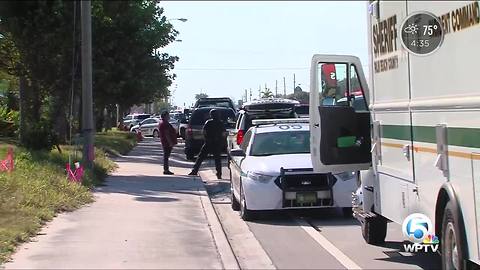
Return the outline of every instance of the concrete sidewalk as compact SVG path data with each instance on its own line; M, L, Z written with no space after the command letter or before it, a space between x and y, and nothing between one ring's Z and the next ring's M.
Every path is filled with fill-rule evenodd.
M117 159L119 169L107 179L105 186L98 188L95 192L96 202L74 212L61 214L46 226L33 242L22 245L14 256L12 261L3 266L8 269L29 268L40 268L44 269L61 268L132 269L161 268L204 269L239 268L236 260L217 219L200 178L184 176L190 171L186 168L172 168L176 175L172 176L162 176L161 149L158 142L149 141L140 143L128 156Z

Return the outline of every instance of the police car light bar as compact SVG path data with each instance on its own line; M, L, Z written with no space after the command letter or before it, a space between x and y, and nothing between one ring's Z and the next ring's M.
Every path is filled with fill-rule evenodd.
M252 120L252 124L255 126L262 125L283 124L305 123L309 123L309 118L290 118L286 119L262 119Z

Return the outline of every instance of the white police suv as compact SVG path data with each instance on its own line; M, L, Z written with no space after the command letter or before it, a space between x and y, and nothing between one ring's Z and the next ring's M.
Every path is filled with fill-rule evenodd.
M356 174L351 172L336 174L319 174L313 172L310 150L310 136L308 119L290 119L253 120L253 125L244 136L243 140L238 149L231 149L229 157L229 167L230 171L232 208L236 210L240 210L241 216L245 221L254 218L255 210L270 210L283 209L340 207L344 209L344 213L351 213L351 194L356 190Z

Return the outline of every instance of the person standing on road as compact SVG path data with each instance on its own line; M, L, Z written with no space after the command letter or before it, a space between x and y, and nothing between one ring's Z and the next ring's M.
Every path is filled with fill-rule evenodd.
M161 113L161 118L162 120L159 125L159 130L161 143L163 148L163 169L164 167L163 175L173 175L174 173L169 170L169 157L173 148L173 146L177 144L177 139L176 132L172 125L169 122L170 116L169 118L169 112L165 111Z
M204 143L197 158L193 168L189 175L197 175L202 162L206 158L208 154L212 154L214 156L216 171L216 175L218 179L221 179L222 174L221 157L221 153L224 148L226 144L226 131L224 123L220 119L219 111L213 108L210 112L210 119L206 121L206 122L203 128L203 133L205 138Z

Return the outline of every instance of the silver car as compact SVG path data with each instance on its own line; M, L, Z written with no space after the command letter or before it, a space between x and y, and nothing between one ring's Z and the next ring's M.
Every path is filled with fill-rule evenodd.
M136 132L140 130L143 136L152 136L156 138L159 137L159 124L161 120L158 118L148 118L144 120L139 124L134 126L133 126L130 131L132 132Z

